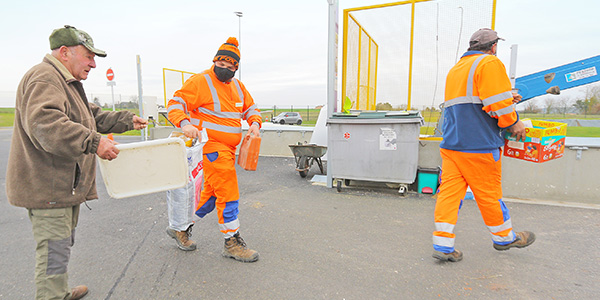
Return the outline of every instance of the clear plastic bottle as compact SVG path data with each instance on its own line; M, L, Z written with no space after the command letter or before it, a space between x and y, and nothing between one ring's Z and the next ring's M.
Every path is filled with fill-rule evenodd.
M192 147L195 139L190 138L186 136L183 133L175 131L168 136L171 137L177 137L182 139L185 143L186 147Z

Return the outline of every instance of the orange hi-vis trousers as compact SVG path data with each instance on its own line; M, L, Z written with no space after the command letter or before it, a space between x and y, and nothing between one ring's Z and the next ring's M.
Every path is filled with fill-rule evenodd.
M513 242L515 237L512 227L509 211L502 200L501 173L501 153L500 149L487 153L475 153L456 151L441 148L440 152L442 157L442 170L441 181L434 214L435 222L435 230L433 234L433 245L435 250L447 253L453 252L455 239L454 228L457 222L459 212L468 186L470 187L483 218L492 236L492 241L497 244L504 245Z
M218 222L220 231L224 234L225 238L233 237L238 231L240 226L238 218L239 193L237 177L235 166L235 151L219 151L204 154L203 164L204 172L204 181L203 188L200 199L196 208L196 215L202 218L216 208L218 215Z

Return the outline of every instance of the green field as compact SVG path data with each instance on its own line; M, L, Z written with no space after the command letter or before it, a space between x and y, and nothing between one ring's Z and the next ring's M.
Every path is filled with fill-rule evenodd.
M284 109L278 108L275 110L272 108L261 108L261 116L263 121L268 120L280 113L290 111L299 112L303 119L302 126L314 126L319 115L320 109L310 109L304 108ZM600 119L600 115L577 115L569 114L565 115L559 114L520 114L521 118L550 120L559 119L585 119L589 120ZM567 136L572 137L600 137L600 127L567 127ZM428 112L421 112L427 126L421 127L420 134L433 135L436 124L440 114L439 112ZM0 127L9 127L13 126L14 118L14 108L0 108ZM134 130L123 133L123 135L140 135L140 130ZM161 125L166 125L166 120L161 116L159 119ZM132 112L138 114L138 109L131 109ZM149 128L154 127L150 123Z
M528 114L520 113L519 116L521 119L544 120L571 119L600 120L600 115L586 115L588 116L569 114ZM567 128L567 136L572 137L600 137L600 127L578 127L572 126ZM422 112L423 120L430 125L437 123L440 113L438 112ZM435 127L422 126L421 129L421 134L429 135L433 135Z
M320 109L298 108L287 108L283 109L279 108L274 109L272 108L260 108L261 112L261 116L263 121L268 120L270 121L272 117L274 117L283 112L299 112L302 117L303 121L302 126L315 126L318 116L320 112Z
M0 108L0 127L9 127L13 126L14 118L14 108Z
M531 114L519 113L519 117L522 119L546 120L567 119L575 119L596 120L600 120L600 115L587 115L565 114L566 115L560 114ZM437 122L440 116L440 112L433 112L425 111L427 112L421 112L425 122Z
M14 123L14 114L15 109L13 108L0 108L0 127L12 127ZM121 135L137 135L137 136L141 135L140 131L138 130L133 130L124 133ZM140 111L137 109L127 109L137 114ZM107 110L113 110L111 109L104 109ZM150 125L151 128L154 125Z
M275 116L283 112L299 112L303 119L303 122L301 126L314 126L316 123L320 110L321 109L300 109L296 108L292 109L279 109L274 110L273 108L260 108L261 114L261 118L263 122L272 120L271 119ZM159 118L159 125L168 125L166 119L161 115Z

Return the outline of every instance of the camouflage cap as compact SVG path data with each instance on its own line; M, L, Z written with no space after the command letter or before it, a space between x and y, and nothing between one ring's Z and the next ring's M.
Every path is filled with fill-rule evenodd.
M62 46L72 46L81 45L85 46L88 50L101 57L106 57L107 55L105 51L95 48L91 36L85 32L74 27L69 25L65 25L64 28L55 29L49 37L51 51Z

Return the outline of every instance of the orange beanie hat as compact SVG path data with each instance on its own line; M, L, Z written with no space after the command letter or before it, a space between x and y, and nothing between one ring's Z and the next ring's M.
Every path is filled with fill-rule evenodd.
M240 58L240 52L238 48L239 45L237 39L234 37L229 37L226 43L222 44L214 58L212 62L221 61L227 61L231 63L236 67L238 67Z

